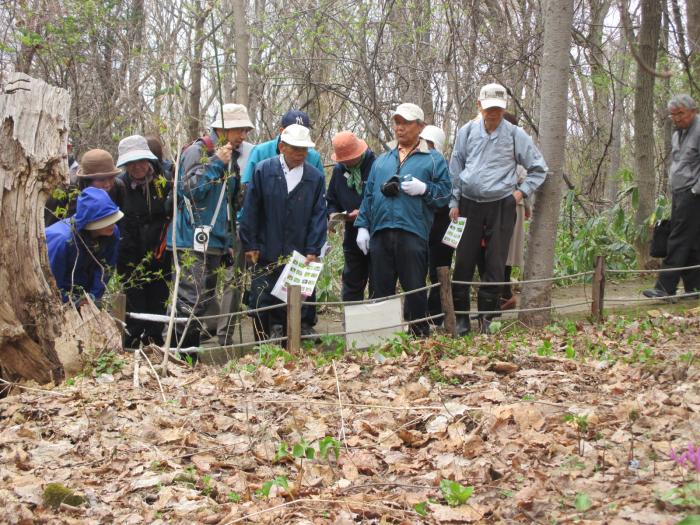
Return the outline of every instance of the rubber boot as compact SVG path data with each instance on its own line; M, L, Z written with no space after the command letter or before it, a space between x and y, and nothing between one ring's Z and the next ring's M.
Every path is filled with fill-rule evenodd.
M494 295L489 293L485 293L480 291L477 296L478 311L495 311L499 309L499 295ZM497 315L491 314L479 314L478 318L480 331L481 334L489 334L491 321Z
M453 303L455 311L469 311L470 307L469 287L461 286L453 286ZM471 329L469 315L467 314L456 314L456 333L458 337L462 337L470 333Z

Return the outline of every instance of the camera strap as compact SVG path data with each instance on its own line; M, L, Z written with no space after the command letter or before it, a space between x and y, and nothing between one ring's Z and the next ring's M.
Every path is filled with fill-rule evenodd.
M209 226L213 229L215 224L223 202L225 193L226 193L227 180L222 181L222 186L218 201L213 215Z

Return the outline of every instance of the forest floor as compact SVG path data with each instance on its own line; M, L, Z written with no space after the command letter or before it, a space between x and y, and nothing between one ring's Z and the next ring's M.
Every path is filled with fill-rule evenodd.
M670 460L669 453L700 442L700 309L687 305L652 306L632 316L611 315L602 325L564 319L542 330L532 331L514 325L507 333L453 340L439 336L420 342L402 336L372 350L345 352L331 344L296 356L270 348L222 367L171 365L171 376L162 380L162 392L151 369L142 360L137 375L140 387L133 387L134 356L104 355L95 360L94 369L51 389L37 385L15 386L0 403L0 523L287 523L291 524L414 523L586 523L669 525L700 512L699 456L695 466ZM65 489L75 491L74 498L62 499Z

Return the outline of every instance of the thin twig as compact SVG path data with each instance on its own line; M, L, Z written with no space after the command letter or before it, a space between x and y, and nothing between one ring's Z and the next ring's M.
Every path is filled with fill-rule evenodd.
M336 367L335 359L333 359L332 363L335 376L337 396L338 398L338 408L340 417L341 425L339 432L338 439L342 440L347 452L348 448L346 440L345 427L343 412L343 406L341 397L340 386L338 375Z
M53 395L59 397L73 397L73 394L67 394L50 390L31 387L26 386L13 382L8 381L0 377L0 383L7 385L11 387L15 386L21 389Z
M159 374L156 372L150 360L146 354L146 353L141 350L138 351L142 353L153 373L156 378L161 394L163 402L167 402L167 400L161 383Z
M142 344L139 344L139 348L134 352L134 364L133 377L133 381L132 385L133 389L139 389L140 387L139 375L140 361L140 357L143 352L142 348Z

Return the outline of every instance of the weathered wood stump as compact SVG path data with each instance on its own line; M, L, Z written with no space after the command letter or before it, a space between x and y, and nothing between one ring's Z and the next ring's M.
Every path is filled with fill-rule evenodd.
M40 383L61 381L67 368L74 370L80 367L78 356L86 349L98 349L91 338L96 330L101 331L113 345L111 332L117 329L109 316L89 304L82 318L72 305L62 304L50 271L45 242L43 212L47 196L60 182L67 182L67 140L70 97L67 91L52 86L21 73L9 73L0 87L0 290L0 371L11 378L32 379Z

